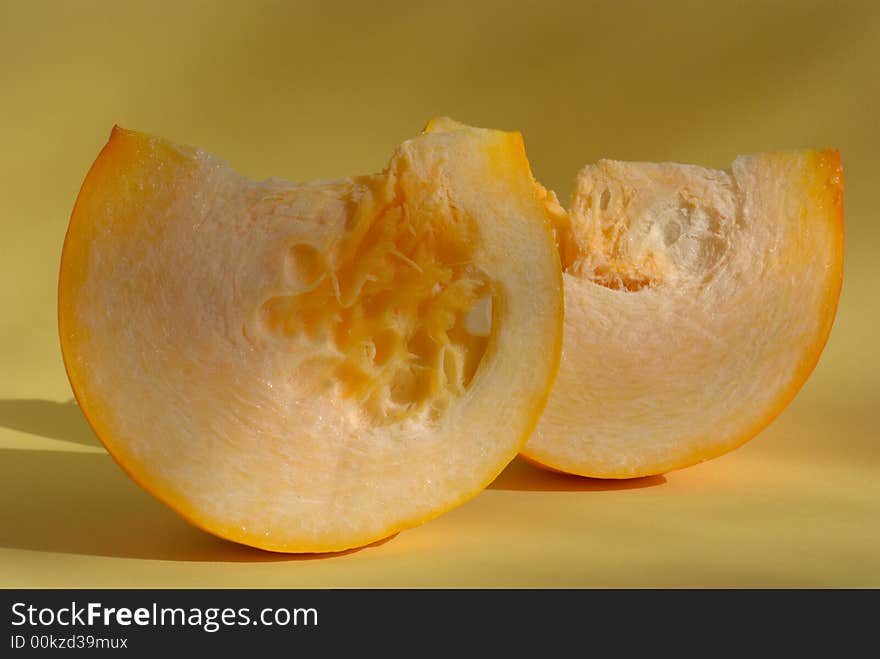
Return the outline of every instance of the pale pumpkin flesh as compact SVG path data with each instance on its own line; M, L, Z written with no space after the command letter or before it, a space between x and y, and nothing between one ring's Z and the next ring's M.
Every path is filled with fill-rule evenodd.
M566 312L562 363L548 406L523 456L552 469L593 477L624 478L657 474L719 456L755 436L790 402L813 369L829 335L841 287L843 262L843 176L838 152L807 150L739 157L728 172L685 165L603 161L580 172L568 216L557 227L564 274Z
M561 342L562 292L559 261L543 203L534 186L519 134L462 127L440 134L423 134L401 145L382 174L330 182L250 181L207 153L117 128L90 171L76 204L64 248L59 285L59 323L65 366L82 410L113 457L141 485L193 523L219 536L265 549L295 552L334 551L366 544L431 518L480 492L522 448L544 406L558 363Z

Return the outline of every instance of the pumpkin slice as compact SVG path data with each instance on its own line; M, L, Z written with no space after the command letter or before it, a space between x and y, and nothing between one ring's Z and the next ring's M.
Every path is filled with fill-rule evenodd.
M831 329L842 282L843 246L843 178L839 154L831 150L772 153L737 158L730 171L714 171L694 166L603 161L579 172L568 218L558 229L563 267L566 311L562 362L551 400L523 456L552 469L593 477L623 478L662 473L721 455L754 437L791 401L816 364Z
M109 452L135 481L197 526L225 538L265 549L290 552L334 551L364 545L434 517L476 495L516 456L535 426L558 366L562 327L562 287L559 260L544 204L534 184L519 134L471 128L447 122L451 130L418 136L400 145L382 174L329 182L249 181L208 153L116 127L85 180L74 209L64 247L59 281L59 323L64 362L80 407Z

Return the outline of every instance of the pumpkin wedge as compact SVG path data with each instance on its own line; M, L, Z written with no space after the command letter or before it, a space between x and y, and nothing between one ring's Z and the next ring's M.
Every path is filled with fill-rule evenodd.
M566 311L562 363L548 406L523 456L556 470L593 477L624 478L657 474L719 456L753 438L791 401L817 363L832 326L843 278L843 175L838 152L803 150L738 157L728 172L686 165L602 161L580 171L567 218L558 223L558 241L563 266Z
M690 165L601 161L580 171L568 214L557 215L558 242L564 273L566 310L562 362L547 409L522 455L533 462L560 471L601 478L626 478L662 473L721 455L751 439L787 406L812 371L831 331L843 276L843 173L838 152L805 150L738 157L729 171L716 171Z
M523 447L544 406L560 355L563 302L559 259L545 205L533 181L520 134L472 128L440 120L452 129L416 137L400 145L383 173L329 182L251 181L203 151L117 127L88 174L75 205L64 246L59 281L59 326L64 363L80 407L111 455L134 480L195 525L224 538L278 552L324 552L362 546L439 515L480 492Z

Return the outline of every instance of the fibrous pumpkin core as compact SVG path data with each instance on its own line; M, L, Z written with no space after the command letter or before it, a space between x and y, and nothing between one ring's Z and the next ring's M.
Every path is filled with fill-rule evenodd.
M339 245L328 258L315 246L304 242L293 245L287 254L286 273L293 292L268 298L259 309L260 327L270 335L297 343L305 357L293 375L300 379L311 379L317 388L332 388L338 397L355 402L374 425L388 424L416 414L436 419L454 397L462 394L471 381L485 352L491 330L492 282L472 261L480 236L471 218L451 205L446 195L435 195L430 204L409 208L400 194L386 194L387 186L378 186L360 202Z
M729 172L709 170L689 165L672 166L652 163L640 163L638 169L624 168L627 164L604 160L601 164L586 167L579 176L571 210L571 225L565 236L561 252L564 270L575 276L615 290L634 291L647 287L705 284L711 279L730 248L734 232L742 229L733 177Z

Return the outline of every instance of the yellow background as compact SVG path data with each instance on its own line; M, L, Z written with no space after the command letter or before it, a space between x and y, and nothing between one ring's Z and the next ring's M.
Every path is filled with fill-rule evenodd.
M0 487L0 586L880 586L880 444L878 438L877 278L880 135L880 12L876 3L762 2L376 2L16 2L0 0ZM99 447L72 400L60 357L55 321L55 291L62 238L81 181L115 123L207 148L253 177L322 178L377 171L396 144L439 113L478 125L522 130L536 176L567 198L577 168L599 158L685 161L723 168L738 153L804 146L839 146L846 171L846 278L836 323L820 365L792 405L759 438L726 457L663 477L609 484L546 473L515 461L487 492L437 520L360 551L320 558L273 555L223 542L190 527L135 486Z

